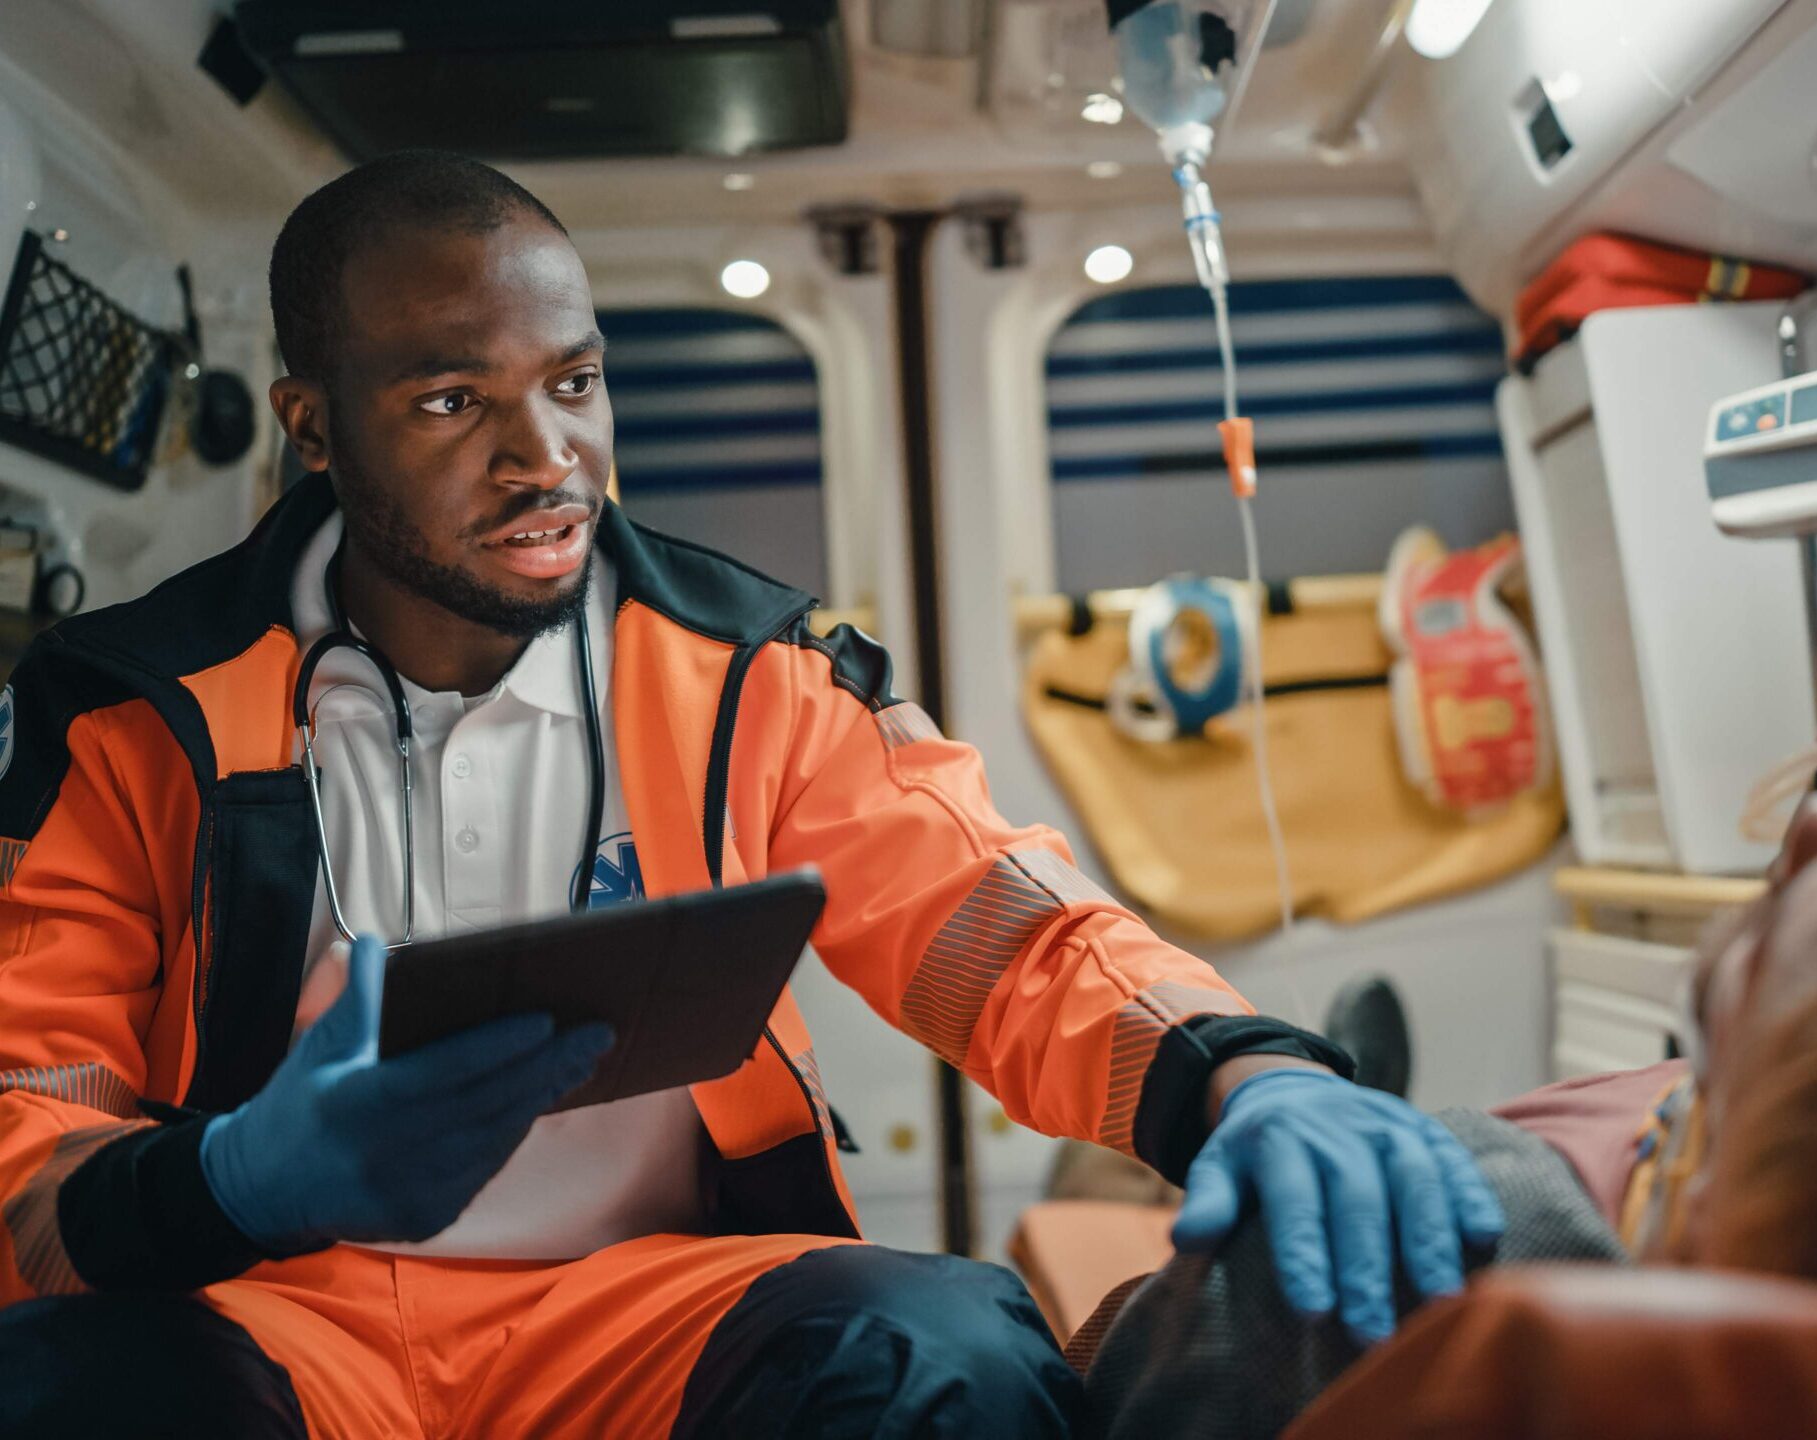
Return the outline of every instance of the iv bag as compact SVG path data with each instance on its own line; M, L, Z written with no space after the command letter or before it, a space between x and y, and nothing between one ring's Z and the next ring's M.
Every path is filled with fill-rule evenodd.
M1235 71L1239 40L1224 13L1226 7L1211 0L1154 0L1125 17L1115 27L1125 104L1144 122L1159 132L1192 123L1208 125L1224 112L1228 101L1227 82Z

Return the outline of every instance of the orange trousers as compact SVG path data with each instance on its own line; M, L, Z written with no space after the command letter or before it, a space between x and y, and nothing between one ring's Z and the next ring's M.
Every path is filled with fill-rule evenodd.
M860 1242L802 1235L702 1237L658 1235L632 1240L571 1262L466 1261L391 1254L344 1245L313 1255L261 1265L200 1295L209 1306L250 1333L265 1354L286 1368L314 1440L372 1440L396 1436L460 1440L538 1440L542 1437L662 1436L673 1425L689 1375L715 1326L758 1277L815 1249Z

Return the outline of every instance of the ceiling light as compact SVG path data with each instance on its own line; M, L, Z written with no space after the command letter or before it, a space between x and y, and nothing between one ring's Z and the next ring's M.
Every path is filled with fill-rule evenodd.
M723 187L730 192L744 192L753 189L757 182L755 174L741 172L728 173L723 178Z
M1115 96L1107 93L1096 92L1087 96L1082 111L1082 118L1089 122L1114 126L1122 120L1124 112L1123 102Z
M754 299L767 292L772 278L764 266L752 260L734 260L721 271L720 282L726 292L739 299Z
M1109 160L1097 160L1088 164L1086 172L1091 179L1106 180L1118 178L1124 170L1121 163Z
M1406 24L1406 38L1415 51L1429 59L1444 59L1456 53L1473 32L1493 0L1417 0Z
M1085 259L1084 269L1088 278L1099 284L1112 284L1127 278L1133 269L1133 257L1126 248L1116 245L1106 245L1093 250Z

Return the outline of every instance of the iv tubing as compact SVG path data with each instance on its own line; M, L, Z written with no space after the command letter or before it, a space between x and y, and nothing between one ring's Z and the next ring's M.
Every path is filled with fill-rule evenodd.
M1228 275L1223 252L1218 214L1196 163L1187 158L1174 166L1174 177L1181 188L1184 220L1199 277L1212 299L1216 320L1226 420L1240 416L1234 347L1227 294ZM1260 802L1274 860L1283 932L1291 931L1294 923L1292 889L1285 844L1272 785L1266 738L1260 633L1257 625L1254 664L1254 682L1251 720ZM1239 495L1237 501L1243 536L1248 581L1255 595L1264 594L1252 500Z

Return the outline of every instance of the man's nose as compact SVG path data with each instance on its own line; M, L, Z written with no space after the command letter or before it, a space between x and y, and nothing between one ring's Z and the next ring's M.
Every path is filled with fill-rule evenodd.
M553 403L537 396L518 406L500 433L490 467L492 478L500 484L552 489L564 483L577 467L578 459L561 423L562 416Z

